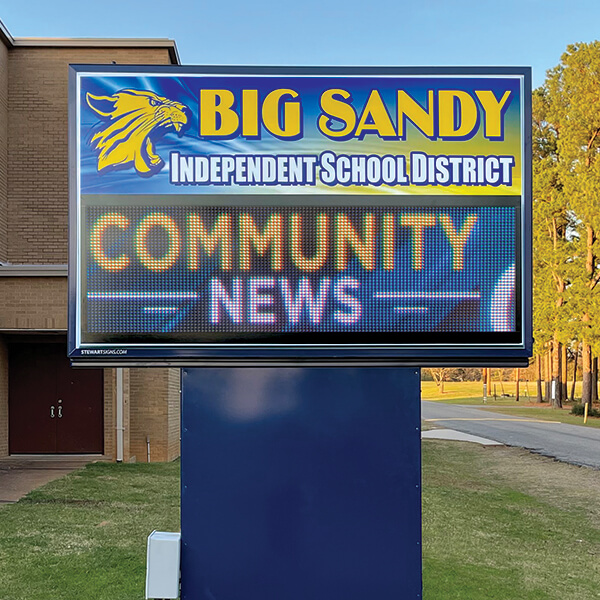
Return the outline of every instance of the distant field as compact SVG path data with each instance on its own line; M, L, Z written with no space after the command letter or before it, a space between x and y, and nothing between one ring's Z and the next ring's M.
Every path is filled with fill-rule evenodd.
M422 398L426 400L438 400L451 403L478 404L483 404L483 386L481 382L445 382L443 395L435 382L423 381L421 384ZM520 405L515 401L516 389L515 381L509 382L492 382L488 390L488 403L493 403L499 405ZM535 402L537 393L536 382L520 382L520 402L528 403ZM575 394L576 399L581 397L581 382L577 382ZM494 397L494 388L496 392L496 397ZM569 383L569 395L571 387Z

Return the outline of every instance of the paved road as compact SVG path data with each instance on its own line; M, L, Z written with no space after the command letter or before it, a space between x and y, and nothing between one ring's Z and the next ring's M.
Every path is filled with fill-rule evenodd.
M453 429L497 441L507 445L522 447L543 455L555 458L561 461L600 469L600 429L596 428L535 420L530 418L523 418L507 415L469 406L451 405L435 402L421 401L422 417L432 425Z

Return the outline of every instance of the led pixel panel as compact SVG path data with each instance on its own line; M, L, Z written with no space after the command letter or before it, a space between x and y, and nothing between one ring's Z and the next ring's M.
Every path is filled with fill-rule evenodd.
M303 340L335 334L341 341L347 332L362 334L364 340L423 334L473 333L516 333L515 271L517 255L516 206L405 206L399 207L353 206L325 207L303 206L147 206L92 205L86 208L87 269L84 276L86 313L84 341L108 343L129 338L153 340L178 338L205 343L248 338L256 343L271 342L273 333L280 340L290 341L299 334Z
M527 69L368 70L244 69L156 68L120 67L73 67L71 75L71 155L76 175L71 179L70 354L73 359L140 360L258 360L429 359L433 362L488 357L506 361L527 356L531 345L530 172L525 145L530 84Z

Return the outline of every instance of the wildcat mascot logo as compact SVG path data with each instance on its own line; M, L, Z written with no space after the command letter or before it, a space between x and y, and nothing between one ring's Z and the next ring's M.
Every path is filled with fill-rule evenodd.
M87 103L93 111L104 120L103 127L91 138L91 144L94 149L99 150L98 161L98 171L126 168L132 164L138 173L143 176L149 176L160 170L165 161L155 152L154 143L172 128L181 136L189 124L189 108L183 104L144 90L124 89L110 96L96 96L87 92L86 97Z

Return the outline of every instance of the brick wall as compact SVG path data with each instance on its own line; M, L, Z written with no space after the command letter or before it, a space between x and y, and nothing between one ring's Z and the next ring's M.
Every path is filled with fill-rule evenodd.
M130 440L131 454L135 456L138 462L147 462L147 437L150 437L151 455L151 462L172 460L179 455L179 369L130 369L130 403L131 423Z
M57 48L38 48L16 47L9 52L8 86L8 139L9 143L8 162L8 260L15 264L67 264L68 162L68 64L110 64L112 60L119 64L170 64L169 55L167 49Z
M172 460L180 455L180 387L181 369L169 369L168 390L168 411L167 430L168 448L167 460Z
M8 443L8 352L4 337L0 335L0 457L8 455L9 448Z
M0 329L67 329L67 279L63 277L0 277Z
M7 225L8 181L7 177L8 167L8 50L5 45L0 42L0 262L7 262Z
M104 379L103 383L104 387L104 454L108 457L114 460L116 452L115 439L115 421L114 417L115 413L116 392L115 377L114 369L104 369Z
M131 422L130 415L130 369L122 369L123 373L123 424L124 430L123 459L126 463L130 461L132 457L130 443ZM117 433L115 429L115 438ZM116 446L116 439L115 441L115 448Z
M115 461L117 457L117 443L116 414L117 392L117 369L104 369L104 454ZM124 435L123 458L124 462L129 462L131 458L130 437L131 426L130 407L130 369L123 369L123 419Z

